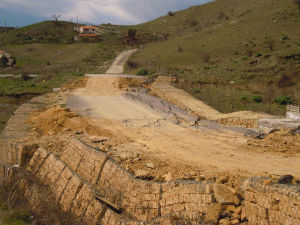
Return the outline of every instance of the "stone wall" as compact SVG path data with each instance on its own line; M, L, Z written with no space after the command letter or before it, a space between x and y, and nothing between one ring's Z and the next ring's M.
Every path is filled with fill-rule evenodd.
M243 184L242 188L244 192L244 200L243 205L242 214L241 218L248 220L250 224L254 224L271 225L275 224L296 225L300 224L300 190L299 185L271 184L268 185L268 179L260 178L250 178Z
M62 136L60 140L64 142L63 152L58 155L51 154L47 149L39 148L33 143L29 144L13 143L11 147L11 159L13 164L26 162L26 170L49 188L64 211L68 212L89 224L171 224L175 221L181 221L183 225L188 222L192 224L200 224L204 221L213 223L217 223L223 218L224 212L229 206L236 207L242 206L242 213L238 215L236 221L251 224L300 224L300 201L299 186L291 185L266 184L263 178L251 178L245 181L240 194L235 193L225 185L202 183L191 181L175 181L164 183L155 183L137 179L128 172L120 167L116 162L104 153L91 147L75 137L76 136ZM208 216L212 214L211 210L216 211L214 219Z

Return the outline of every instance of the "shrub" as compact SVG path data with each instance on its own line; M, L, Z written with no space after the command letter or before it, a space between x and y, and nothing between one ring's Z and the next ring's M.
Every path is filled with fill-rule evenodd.
M228 20L229 19L228 15L224 12L220 12L218 16L218 20L222 20L223 19Z
M137 73L137 75L147 75L149 73L147 69L140 69Z
M268 40L267 42L268 48L269 46L270 51L273 51L275 42L272 38L271 40Z
M130 60L126 62L128 63L127 64L129 68L134 69L138 68L138 62L137 62Z
M242 60L248 60L248 57L243 57Z
M31 79L31 78L28 73L23 73L22 75L21 73L21 78L25 81Z
M178 52L182 52L183 50L181 46L178 46Z
M285 35L283 35L281 39L282 40L289 40L289 37Z
M128 36L130 39L134 39L136 35L137 30L133 29L129 29L128 32Z
M262 54L261 53L257 53L256 56L257 58L262 56Z
M205 63L209 63L211 56L209 53L203 53L202 56L202 58Z
M240 96L240 101L247 101L247 97L245 96Z
M171 11L169 11L168 14L170 16L174 16L175 14Z
M192 27L196 27L194 26L198 25L198 21L196 20L192 20L190 23L191 28Z
M253 101L259 103L263 102L262 101L262 96L258 95L254 95L252 98Z
M193 91L196 93L200 93L200 91L201 93L200 88L195 87L194 89L193 87Z
M253 50L249 49L247 49L247 52L246 52L248 56L248 57L252 57L254 53L253 54Z
M163 34L164 40L168 40L168 39L170 35L169 33L165 33Z
M291 104L293 103L293 99L289 96L279 96L275 98L274 102L278 104L283 105Z

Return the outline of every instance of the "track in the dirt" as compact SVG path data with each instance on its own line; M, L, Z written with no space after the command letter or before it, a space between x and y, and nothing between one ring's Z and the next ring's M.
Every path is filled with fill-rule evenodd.
M116 135L122 135L132 138L130 139L145 146L141 151L146 151L162 159L169 159L195 164L206 170L211 170L213 167L223 171L246 171L252 174L285 174L289 173L299 177L300 168L297 157L287 157L271 154L260 154L252 152L247 152L240 148L247 140L243 135L258 135L257 133L249 129L230 127L229 128L212 121L201 120L178 107L171 104L159 98L149 95L144 89L136 88L127 91L119 89L118 83L120 78L128 77L123 74L104 74L102 75L89 75L90 77L86 88L77 91L67 99L67 106L83 115L95 120L100 126L104 126ZM134 80L136 76L127 76ZM107 121L111 121L111 125L107 125Z

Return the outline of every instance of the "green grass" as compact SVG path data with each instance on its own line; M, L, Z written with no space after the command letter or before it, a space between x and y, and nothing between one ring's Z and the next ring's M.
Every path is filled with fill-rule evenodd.
M16 75L23 74L37 74L37 77L27 80L20 78L0 78L0 132L6 124L6 122L17 106L25 102L32 97L41 94L51 92L53 88L59 87L66 83L80 78L87 73L104 73L116 56L124 47L119 39L119 32L123 32L124 28L111 25L103 25L103 33L101 41L92 43L68 43L62 39L52 43L39 41L38 38L33 38L22 45L23 36L16 35L19 33L31 35L33 37L38 37L45 27L53 33L58 25L54 22L46 22L35 24L22 28L10 31L5 34L0 34L0 41L3 37L6 43L3 48L17 59L17 66L10 68L0 68L0 74L12 74ZM72 29L65 29L65 34L73 36L73 28L74 24L63 22L58 22Z
M208 90L213 85L217 85L219 90L224 92L228 89L233 89L238 95L246 92L250 95L259 94L266 98L266 90L271 87L275 90L272 97L273 101L277 96L290 96L299 104L299 67L300 49L299 10L293 0L282 1L276 0L253 1L233 0L218 0L207 4L197 6L178 12L173 16L167 16L133 27L141 33L153 33L157 32L170 34L168 40L146 44L143 48L129 59L137 65L133 70L127 66L126 72L135 73L141 69L147 69L150 73L159 75L174 76L179 78L180 87L184 88L188 92L214 106L219 105L218 109L223 112L228 112L228 105L235 101L233 111L242 110L269 111L269 101L264 100L260 106L252 103L237 104L238 96L228 97L222 99L208 96L204 90ZM272 113L281 115L285 112L280 105L272 104ZM199 88L202 92L194 92L194 88Z
M20 28L12 30L8 32L1 34L2 40L6 43L15 43L19 44L30 43L37 43L35 42L44 43L71 43L74 41L74 37L75 33L73 29L76 24L70 22L64 21L46 21L34 24Z

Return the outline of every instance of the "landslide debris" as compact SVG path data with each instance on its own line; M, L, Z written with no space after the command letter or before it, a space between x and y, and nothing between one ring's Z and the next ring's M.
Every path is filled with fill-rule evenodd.
M300 152L300 135L294 133L290 130L286 129L281 129L269 134L262 139L249 139L247 142L247 146L245 146L245 150L265 153L271 153L282 154L286 156L290 156L292 155L299 154Z
M44 111L38 112L33 114L28 120L34 127L37 132L41 135L53 135L63 131L66 132L70 131L77 132L84 132L91 135L106 136L111 136L110 132L94 124L90 119L81 117L77 113L71 112L68 108L64 108L60 106L54 106L49 108Z

